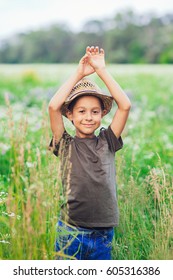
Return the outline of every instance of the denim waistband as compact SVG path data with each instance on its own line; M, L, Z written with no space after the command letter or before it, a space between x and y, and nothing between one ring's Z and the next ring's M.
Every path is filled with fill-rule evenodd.
M99 227L93 228L87 228L79 227L72 225L69 224L61 220L58 221L58 226L62 227L67 230L70 231L77 231L86 233L90 234L99 232L103 234L113 230L113 227L103 228L104 227L98 228Z

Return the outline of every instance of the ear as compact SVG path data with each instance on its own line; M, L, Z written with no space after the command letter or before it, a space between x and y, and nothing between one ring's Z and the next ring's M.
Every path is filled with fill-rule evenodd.
M107 110L103 109L105 110L102 110L102 117L103 117L107 114Z
M69 110L67 110L66 113L67 118L71 121L73 120L73 115L71 111Z

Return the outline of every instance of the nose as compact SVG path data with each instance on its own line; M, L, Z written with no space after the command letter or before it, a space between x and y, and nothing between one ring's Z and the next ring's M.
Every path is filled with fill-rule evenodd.
M91 121L92 120L92 116L91 112L87 112L86 115L85 119L88 121Z

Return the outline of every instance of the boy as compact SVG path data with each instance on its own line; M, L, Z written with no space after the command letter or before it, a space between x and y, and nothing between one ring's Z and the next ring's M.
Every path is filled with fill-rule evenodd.
M76 71L57 92L52 98L49 104L50 121L53 137L49 147L53 147L54 154L60 157L62 184L66 199L62 205L61 214L58 224L58 233L56 243L56 251L62 256L69 258L95 260L111 259L111 251L114 227L118 225L118 211L115 184L115 152L122 148L123 144L121 137L122 132L126 123L131 105L129 99L120 87L108 72L105 65L104 50L94 46L86 48L86 52L80 61ZM118 107L108 129L101 129L99 135L95 136L94 132L100 126L102 117L110 111L114 99ZM85 77L95 72L103 80L112 96L108 96L102 93L99 88ZM76 133L75 137L71 137L65 130L62 115L66 117L72 122L75 127Z

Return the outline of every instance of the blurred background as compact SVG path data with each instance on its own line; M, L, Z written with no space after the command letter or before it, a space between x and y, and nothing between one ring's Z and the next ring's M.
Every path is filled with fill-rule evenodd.
M84 53L86 45L98 45L105 48L108 62L113 63L173 63L173 0L153 0L149 1L127 0L117 1L113 0L101 1L103 2L89 0L85 1L73 0L75 1L67 0L62 1L52 0L25 1L21 0L0 0L0 63L72 63L77 62Z
M152 0L148 1L130 0L83 1L75 0L28 0L0 0L0 259L11 260L55 259L54 244L56 234L55 227L62 202L64 201L58 161L52 154L48 148L52 135L49 122L48 105L51 98L57 90L75 69L80 58L84 55L86 46L97 45L105 49L107 66L111 74L122 87L132 102L132 106L127 125L123 133L124 148L116 156L116 170L120 215L120 226L115 229L115 237L113 243L113 259L132 260L173 260L173 177L172 173L173 159L173 86L172 82L173 72L173 0ZM103 119L102 126L106 127L111 123L116 107L115 103L110 113ZM107 90L102 80L94 73L91 77L103 91ZM66 130L71 134L75 133L74 126L64 118Z

